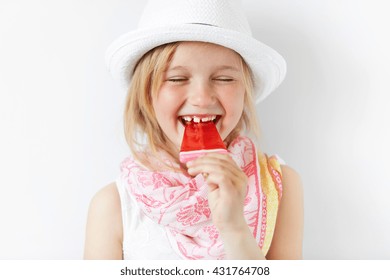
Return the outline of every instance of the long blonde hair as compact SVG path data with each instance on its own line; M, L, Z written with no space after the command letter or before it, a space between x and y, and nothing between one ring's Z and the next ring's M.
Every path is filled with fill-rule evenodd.
M126 140L135 158L146 166L150 167L148 160L149 156L159 159L157 152L163 150L167 153L174 159L178 159L177 150L165 134L159 125L152 105L152 101L156 96L163 82L163 75L170 63L177 47L181 42L175 42L156 47L145 54L138 62L135 68L125 102L124 117L124 128ZM241 57L241 65L244 84L246 90L244 100L244 109L240 120L235 128L227 137L224 141L228 144L235 138L244 131L255 138L259 138L259 128L256 115L253 98L253 81L250 69ZM145 151L145 144L148 148ZM145 158L145 152L148 152Z

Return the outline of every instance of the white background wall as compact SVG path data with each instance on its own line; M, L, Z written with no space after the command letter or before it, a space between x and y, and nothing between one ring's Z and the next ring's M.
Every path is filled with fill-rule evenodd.
M122 110L124 95L109 75L104 64L104 52L109 43L119 35L134 28L144 5L142 1L118 0L102 1L0 0L0 259L82 259L85 222L89 200L96 191L116 178L120 161L128 153L122 133ZM309 259L390 259L390 184L389 173L390 143L389 122L390 65L389 8L387 1L371 0L333 0L323 1L301 0L243 0L255 36L276 49L287 59L288 75L281 87L258 107L258 114L262 125L264 150L269 153L277 153L301 174L305 189L305 225L304 258Z

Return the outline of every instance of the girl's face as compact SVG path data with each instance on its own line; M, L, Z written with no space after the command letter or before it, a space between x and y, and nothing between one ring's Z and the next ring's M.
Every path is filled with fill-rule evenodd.
M182 42L177 48L170 64L164 73L162 85L153 101L153 106L158 123L165 134L179 150L184 132L184 119L196 118L213 118L222 139L225 139L236 126L243 114L245 89L240 56L232 50L218 45L198 42Z

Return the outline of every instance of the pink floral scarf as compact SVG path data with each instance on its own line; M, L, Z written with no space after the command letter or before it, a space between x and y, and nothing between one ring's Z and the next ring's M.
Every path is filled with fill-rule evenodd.
M179 255L186 259L224 259L225 255L223 245L217 229L212 223L210 210L207 197L208 188L202 175L191 177L180 172L166 171L161 172L151 171L139 164L132 158L127 158L121 165L121 175L127 184L127 189L136 200L143 213L148 217L165 228L172 247ZM244 214L248 225L261 248L264 241L266 212L263 208L264 202L264 195L261 190L260 169L255 146L249 138L240 136L232 142L228 149L232 157L240 168L245 172L248 177L247 193L244 205Z

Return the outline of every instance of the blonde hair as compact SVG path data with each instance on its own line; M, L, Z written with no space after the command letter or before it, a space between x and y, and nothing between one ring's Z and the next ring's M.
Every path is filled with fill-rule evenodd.
M177 150L172 142L168 139L159 125L153 109L152 102L161 87L163 80L163 75L170 63L177 47L181 42L176 42L159 46L149 51L140 59L135 67L125 103L124 118L124 130L126 140L135 158L143 164L150 167L148 157L154 157L160 160L157 152L163 150L175 159L178 159ZM224 141L228 144L244 131L248 134L252 134L255 138L259 138L259 129L253 99L253 81L251 71L245 62L241 57L241 65L245 89L244 108L241 118L235 128ZM147 154L140 155L140 151L145 153L145 143L148 148Z

